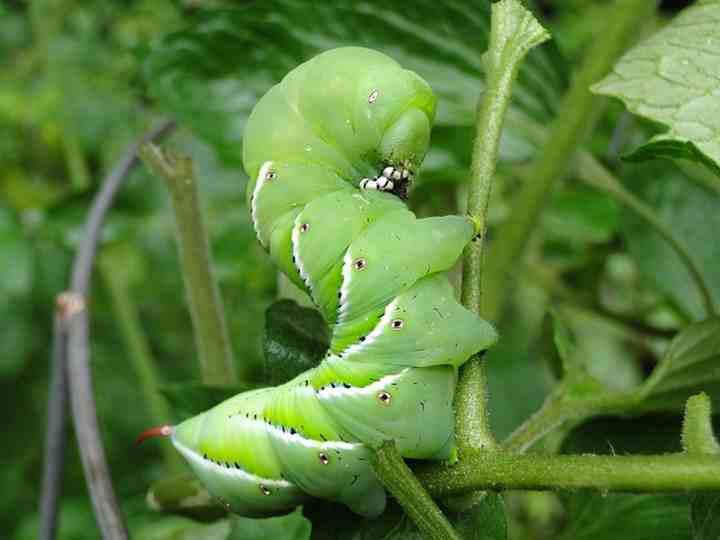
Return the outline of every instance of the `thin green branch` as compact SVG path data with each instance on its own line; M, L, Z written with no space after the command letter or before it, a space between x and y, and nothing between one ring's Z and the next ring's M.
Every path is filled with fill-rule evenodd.
M509 489L544 490L588 488L629 492L682 492L690 490L720 490L720 457L715 455L689 455L685 453L660 455L626 456L515 454L504 452L471 451L461 463L441 470L431 467L416 469L417 477L433 497L443 497L482 489L499 490Z
M372 455L371 461L374 470L379 479L402 506L408 515L423 533L430 539L445 540L460 540L460 537L412 472L407 466L398 452L393 441L385 441Z
M511 279L517 275L520 268L519 261L530 237L534 231L542 210L548 202L554 185L566 170L576 149L597 118L596 112L600 98L596 98L590 93L589 86L605 75L633 37L637 35L637 29L655 8L656 2L645 0L616 0L613 18L594 40L594 44L576 77L571 88L558 107L559 114L550 127L545 145L538 153L526 183L515 199L510 217L500 230L493 244L493 257L489 259L484 277L486 296L483 305L483 313L491 320L496 320L503 310L508 293L512 289Z
M580 152L577 157L577 172L580 179L587 184L608 194L634 212L663 237L684 263L699 292L708 316L716 313L713 299L709 285L703 276L700 265L694 258L691 251L681 238L676 235L672 228L663 222L652 208L629 191L604 167L589 152Z
M462 301L463 305L479 315L481 311L481 279L484 239L487 227L487 215L503 123L510 100L512 87L522 60L531 49L549 38L549 34L517 0L507 0L492 5L490 43L485 59L487 76L485 91L479 103L468 193L467 212L476 224L477 237L465 250L463 262ZM489 426L486 409L487 394L484 370L481 359L477 356L470 359L462 371L456 398L456 429L458 444L461 454L464 448L487 448L495 445Z
M155 361L152 354L136 310L131 300L129 291L125 281L118 271L114 260L106 256L102 256L99 260L99 270L105 282L112 301L112 307L115 313L115 318L119 325L120 333L127 349L129 359L138 378L140 390L148 410L149 419L153 425L160 425L168 423L170 419L170 409L158 391L158 380ZM169 445L160 445L166 465L172 469L182 469L178 453Z
M140 156L151 171L164 180L170 193L177 226L177 236L182 272L189 301L197 349L201 366L203 383L226 385L235 381L233 355L218 287L212 273L210 252L199 199L196 179L190 158L170 154L152 143L141 146Z

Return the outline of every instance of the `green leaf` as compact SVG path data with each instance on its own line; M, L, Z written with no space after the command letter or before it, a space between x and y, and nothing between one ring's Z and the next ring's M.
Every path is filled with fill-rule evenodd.
M251 389L251 386L234 386L230 387L206 385L198 382L165 384L158 389L168 401L176 419L181 420L200 413L241 392Z
M32 284L33 255L31 245L25 238L21 226L16 222L8 211L0 209L0 259L0 267L2 271L0 275L0 298L5 298L6 295L19 296L26 294L29 290Z
M628 179L629 186L634 183L643 199L655 209L659 218L671 227L692 254L716 304L720 304L720 244L717 240L717 232L720 228L720 195L690 182L686 176L666 168L644 166L633 170L633 177ZM690 318L699 319L705 316L704 303L686 265L668 243L655 231L631 212L626 212L623 217L624 225L621 229L632 256L644 278L666 296L670 302Z
M505 505L502 495L498 493L488 492L479 503L467 510L451 518L452 523L463 539L468 540L506 540L508 535L505 513Z
M554 196L547 210L543 213L542 220L543 229L553 238L575 244L585 243L594 244L608 243L619 227L620 223L620 208L617 202L606 195L582 186L568 186Z
M230 529L230 524L226 519L212 523L199 523L190 519L173 516L169 516L163 519L156 520L138 527L131 527L131 537L136 540L227 540Z
M585 490L572 493L563 493L561 499L567 512L567 524L558 540L690 540L690 506L687 496L610 494ZM600 418L587 422L571 431L563 442L561 450L562 454L638 454L660 454L681 451L679 436L681 417L665 415L648 415L632 419Z
M566 507L568 523L558 540L687 540L691 539L690 505L685 495L651 495L603 494L595 492L584 491L561 497Z
M145 64L145 75L153 95L184 124L215 147L224 161L237 164L241 161L240 142L248 114L261 95L295 66L323 50L346 45L365 46L385 52L426 79L439 97L437 125L473 126L478 92L483 90L483 53L488 44L490 2L439 4L430 0L417 0L409 10L404 0L390 0L315 2L268 0L234 10L211 10L202 12L187 30L171 34L153 46ZM549 121L566 82L561 61L551 44L531 52L522 68L513 93L514 100L503 136L504 156L527 158L537 146L535 131Z
M247 518L236 516L231 517L232 527L228 540L267 540L271 539L286 540L309 540L312 527L310 522L302 514L302 510L299 508L292 513L284 516L260 519Z
M720 493L716 492L698 493L693 495L691 499L691 514L692 520L693 540L717 540L720 536Z
M303 513L312 523L312 540L377 540L383 538L392 531L405 526L403 522L407 519L402 509L394 499L389 499L385 510L381 516L371 519L362 517L349 510L345 505L316 499L308 502L303 508Z
M666 27L628 52L615 66L612 73L592 88L597 93L620 98L632 112L664 124L669 128L667 132L654 138L649 145L641 149L635 158L650 157L683 157L706 165L720 175L720 95L717 91L720 61L720 0L701 0L682 12Z
M226 511L207 491L197 478L192 473L185 473L161 479L154 483L148 491L147 500L148 505L154 510L186 516L199 521L214 521L226 515Z
M37 328L28 302L21 298L3 299L0 295L0 378L12 376L20 371L27 363L35 346L37 346Z
M654 138L653 140L639 147L629 154L622 156L622 159L629 162L639 162L647 160L660 158L677 159L682 159L699 163L705 166L712 171L720 176L720 166L705 154L701 152L696 144L690 141L671 140L662 138Z
M265 378L269 385L285 382L302 372L317 365L328 348L327 326L319 312L313 309L300 307L296 302L289 300L281 300L269 307L266 313L266 328L263 346L265 357Z
M715 317L704 321L690 325L674 338L652 374L641 388L640 396L644 401L643 406L654 407L672 407L681 408L689 396L705 389L717 402L720 385L720 317Z

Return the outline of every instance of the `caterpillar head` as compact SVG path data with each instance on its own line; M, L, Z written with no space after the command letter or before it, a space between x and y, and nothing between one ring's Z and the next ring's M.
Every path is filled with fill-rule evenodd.
M345 47L327 51L298 66L260 99L249 118L243 140L243 163L249 177L248 200L254 194L258 182L264 182L265 176L259 174L264 164L272 161L278 170L278 181L307 184L308 197L336 189L336 179L358 188L363 180L380 181L381 189L404 198L408 186L426 154L436 107L436 99L428 84L414 72L404 69L396 62L382 53L359 47ZM397 178L383 176L383 172L389 167L398 172ZM282 174L283 165L289 167L293 174ZM391 189L384 184L391 182Z

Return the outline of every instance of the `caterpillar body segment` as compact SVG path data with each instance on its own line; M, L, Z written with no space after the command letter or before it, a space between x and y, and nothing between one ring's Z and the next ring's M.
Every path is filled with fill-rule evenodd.
M390 438L404 457L420 459L449 459L454 453L452 404L458 369L470 356L493 345L497 337L492 326L460 305L445 275L477 232L475 224L467 217L451 216L417 219L402 199L427 150L436 101L429 86L419 77L379 52L353 47L330 50L297 67L259 101L247 122L242 157L249 177L247 196L257 237L279 268L309 294L330 327L331 344L322 363L281 386L242 393L171 429L172 441L210 491L236 513L252 516L272 515L290 510L311 496L340 501L359 514L375 517L384 510L386 494L371 470L369 457L373 447Z

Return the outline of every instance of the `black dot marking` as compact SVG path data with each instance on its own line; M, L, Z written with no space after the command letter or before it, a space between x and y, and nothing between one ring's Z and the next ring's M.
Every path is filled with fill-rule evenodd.
M350 389L351 387L352 386L346 383L343 383L343 387L347 389Z
M353 266L357 271L363 270L367 267L367 263L365 259L361 258L357 259L353 262Z
M254 414L253 417L254 420L257 420L257 414Z
M341 291L338 291L337 297L339 298L337 299L340 299L342 295Z
M271 170L266 173L265 178L266 181L271 181L275 179L276 179L277 175L275 171L274 171Z
M203 453L203 459L208 460L208 457L206 453Z
M295 435L296 434L296 430L294 428L290 428L290 433L291 435Z
M309 228L309 224L307 223L302 223L300 227L300 232L303 233L307 232Z
M391 396L388 392L384 391L380 391L377 396L381 403L386 404L384 405L389 405L389 404L391 400Z
M241 468L238 462L234 462L234 464L235 468L239 470Z
M336 387L334 383L332 383L330 384L332 388L335 388Z
M294 263L296 262L296 258L293 254L292 258L292 262Z
M318 455L320 463L323 465L328 465L329 463L329 458L325 453L321 452Z
M307 380L305 380L305 386L308 386L309 385L309 381Z
M327 438L323 435L325 434L320 433L319 435L320 437L323 441L327 441Z
M359 339L360 342L364 342L366 340L366 336L361 336Z
M425 403L424 401L420 401L419 403L421 407L421 408L424 412L425 408Z
M271 492L269 488L263 484L260 484L259 488L260 488L261 493L266 496L272 495L271 494Z
M391 328L397 330L401 329L404 325L404 321L401 319L394 319L391 323Z

